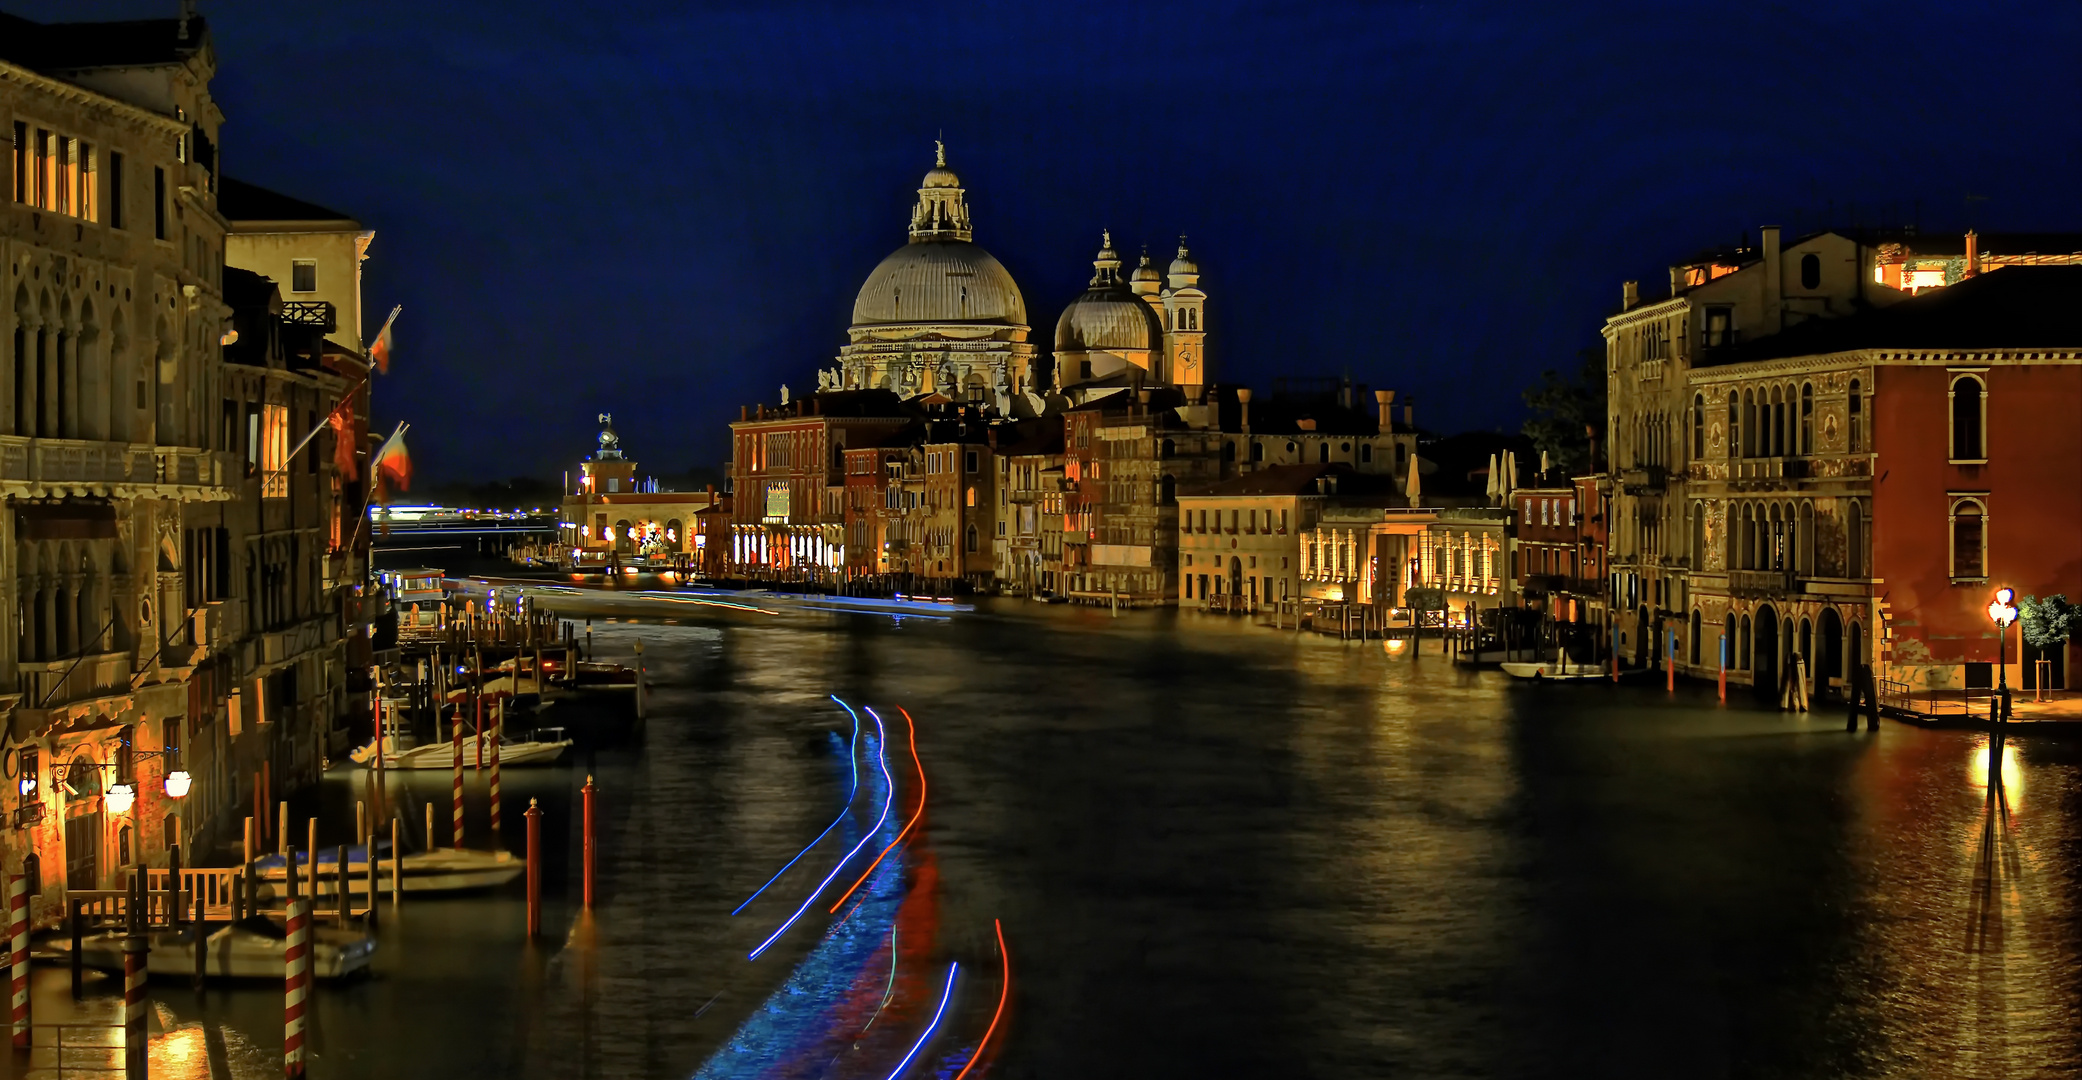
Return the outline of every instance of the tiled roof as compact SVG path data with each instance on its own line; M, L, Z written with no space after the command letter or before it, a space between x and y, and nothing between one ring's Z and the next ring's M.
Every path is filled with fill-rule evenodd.
M1699 367L1863 349L2082 349L2082 323L2074 314L2082 308L2082 266L2010 266L1981 274L1947 287L1928 291L1889 306L1845 318L1810 321L1746 345L1703 357Z

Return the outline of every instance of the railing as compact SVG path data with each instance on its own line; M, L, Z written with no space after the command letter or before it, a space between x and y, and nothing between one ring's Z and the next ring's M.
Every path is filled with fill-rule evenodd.
M111 484L152 482L155 474L150 449L127 443L72 439L44 439L19 436L0 436L0 480L36 483Z
M1793 590L1793 573L1786 570L1730 570L1729 575L1729 587L1731 594L1740 597L1782 597Z
M330 302L322 301L290 301L283 304L281 318L282 324L317 328L328 335L337 331L335 306Z
M127 691L131 674L128 652L110 652L21 665L18 669L24 706L34 709L47 708L79 700Z
M225 487L233 473L225 466L229 455L198 448L161 446L152 448L157 459L156 482L163 484L216 487Z
M25 1059L18 1059L19 1075L27 1077L122 1077L126 1075L127 1032L122 1024L94 1023L53 1023L35 1022L30 1025L30 1045Z

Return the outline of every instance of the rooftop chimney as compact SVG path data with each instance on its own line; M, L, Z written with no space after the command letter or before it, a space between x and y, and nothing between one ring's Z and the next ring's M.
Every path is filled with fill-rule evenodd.
M1412 402L1404 404L1404 422L1407 429L1413 431L1415 430L1414 414L1414 404Z
M1379 431L1384 434L1392 432L1393 428L1392 407L1396 392L1392 390L1382 390L1373 392L1377 402Z
M1677 296L1681 291L1683 276L1683 268L1676 266L1670 266L1669 273L1670 296Z
M1236 391L1240 409L1240 423L1242 432L1249 433L1250 429L1250 414L1249 407L1252 397L1252 391L1248 388L1241 388Z
M1978 276L1980 270L1980 265L1977 233L1969 228L1965 235L1965 262L1963 276L1968 277Z
M1778 226L1761 226L1760 239L1763 274L1763 295L1765 334L1775 333L1783 329L1783 277L1780 264L1780 230Z
M1622 310L1627 311L1639 305L1639 282L1634 280L1623 281L1623 303Z

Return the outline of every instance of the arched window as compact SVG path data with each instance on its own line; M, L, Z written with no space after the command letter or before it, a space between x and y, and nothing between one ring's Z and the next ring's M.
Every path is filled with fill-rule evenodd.
M1692 459L1696 460L1705 458L1706 434L1705 402L1702 394L1695 394L1693 406Z
M1820 288L1821 276L1821 261L1818 255L1813 253L1803 254L1800 263L1800 281L1802 289L1813 290Z
M1785 403L1779 388L1773 388L1770 395L1770 429L1766 450L1766 456L1784 456L1787 448Z
M1695 505L1692 512L1690 555L1693 570L1703 569L1704 565L1705 545L1705 509L1703 505Z
M966 552L975 553L979 550L980 536L979 531L976 525L972 524L967 527L965 539Z
M1319 444L1319 463L1329 463L1331 451L1330 445L1326 442Z
M1695 666L1701 663L1701 649L1702 617L1701 611L1695 608L1690 615L1688 632L1689 650L1689 663Z
M1760 457L1758 450L1758 406L1754 391L1744 390L1742 396L1743 405L1742 442L1741 457Z
M1813 431L1814 397L1813 387L1810 383L1802 385L1800 400L1800 414L1797 453L1803 456L1813 454Z
M1736 636L1736 616L1731 613L1725 617L1718 649L1717 663L1724 668L1732 666L1733 653Z
M1735 394L1731 392L1728 399L1728 413L1724 447L1725 456L1735 458L1741 456L1739 443L1741 419L1739 402Z
M1253 439L1250 445L1250 460L1255 463L1260 463L1264 461L1265 456L1264 451L1264 447L1261 441Z
M1951 575L1955 580L1970 579L1984 579L1986 575L1986 534L1985 507L1976 499L1961 499L1954 503L1951 513Z
M1745 614L1740 618L1738 634L1737 651L1737 668L1743 670L1749 670L1751 663L1751 621L1749 615Z
M1864 449L1862 436L1866 433L1861 429L1865 419L1865 395L1858 388L1858 380L1851 379L1850 419L1850 445L1852 454Z
M1979 376L1963 375L1954 379L1951 386L1951 460L1961 462L1977 462L1986 460L1987 456L1984 436L1985 402L1984 386Z

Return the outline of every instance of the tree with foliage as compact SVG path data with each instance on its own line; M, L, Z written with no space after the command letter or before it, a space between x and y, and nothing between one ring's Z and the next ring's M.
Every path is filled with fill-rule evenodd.
M2066 641L2075 633L2082 630L2082 611L2071 604L2063 594L2052 594L2043 599L2030 596L2023 597L2019 604L2020 613L2019 622L2021 635L2026 643L2041 649L2053 648Z
M1551 466L1565 476L1581 475L1593 471L1592 441L1585 429L1602 429L1606 422L1607 389L1603 347L1579 349L1578 368L1573 377L1566 377L1552 368L1543 372L1541 384L1523 391L1523 399L1533 413L1521 430L1549 459Z

